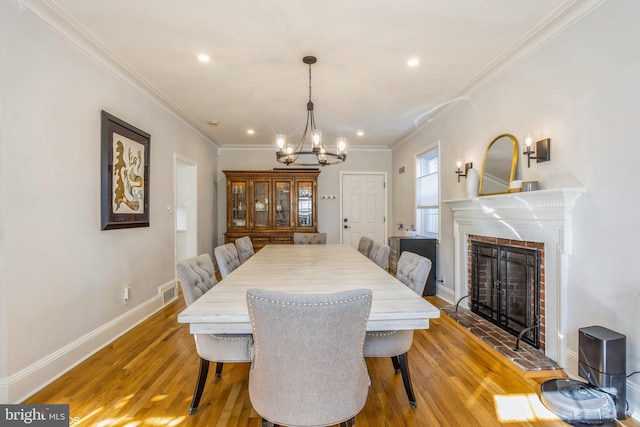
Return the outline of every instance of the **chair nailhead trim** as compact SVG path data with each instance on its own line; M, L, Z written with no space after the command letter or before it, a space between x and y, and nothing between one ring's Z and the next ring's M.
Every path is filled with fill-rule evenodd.
M237 341L241 341L246 340L250 341L252 338L251 336L243 337L228 337L221 335L215 334L211 334L212 337L216 339L222 340Z
M277 304L297 306L326 306L346 303L348 302L355 301L363 299L370 299L372 295L367 295L348 299L331 302L325 303L300 303L288 302L270 299L262 297L252 296L254 295L249 295L250 298L269 302Z
M378 337L386 336L390 336L395 334L399 331L370 331L372 332L367 332L367 335L374 336L380 336Z

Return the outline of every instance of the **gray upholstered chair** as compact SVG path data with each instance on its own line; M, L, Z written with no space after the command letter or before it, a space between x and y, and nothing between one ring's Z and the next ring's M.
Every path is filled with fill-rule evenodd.
M190 415L196 413L207 378L210 361L217 361L216 376L220 378L224 362L249 362L251 349L253 342L251 335L231 334L212 335L204 334L194 334L197 352L200 357L200 366L195 389L189 411ZM210 289L217 284L213 262L209 254L202 254L177 263L177 275L187 306L194 302Z
M219 246L214 249L214 253L219 270L222 278L224 278L228 275L234 270L241 265L238 253L236 247L234 243L228 243L223 245Z
M382 268L387 270L388 265L388 261L390 253L390 246L376 242L375 242L371 250L369 257L372 261Z
M369 378L362 351L372 298L371 290L361 289L329 294L288 294L258 289L248 289L247 294L247 305L252 324L254 340L254 356L249 375L249 395L254 409L263 419L263 425L324 426L338 424L349 426L365 404L368 392Z
M240 262L243 263L254 255L255 253L251 239L248 235L235 240L235 244Z
M295 244L326 244L326 237L327 239L326 233L306 233L294 232L293 239Z
M358 251L364 255L368 257L369 257L374 243L374 240L366 236L362 236L359 241L358 247Z
M417 405L410 378L407 353L411 347L413 338L413 330L404 330L400 331L377 331L367 332L364 347L364 357L391 357L396 372L401 372L404 385L411 407L415 408ZM432 264L429 259L413 253L405 251L401 254L397 264L396 278L422 297L422 295Z

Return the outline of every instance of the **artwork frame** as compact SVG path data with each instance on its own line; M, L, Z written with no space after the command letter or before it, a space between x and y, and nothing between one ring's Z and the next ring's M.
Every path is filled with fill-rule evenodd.
M101 114L101 222L102 230L142 227L149 227L150 159L150 134L114 116L103 110Z

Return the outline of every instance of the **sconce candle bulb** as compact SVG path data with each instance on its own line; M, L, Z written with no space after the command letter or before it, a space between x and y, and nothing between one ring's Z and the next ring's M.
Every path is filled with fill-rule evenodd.
M531 147L533 141L530 132L525 138L525 144L527 147Z
M472 168L473 166L473 162L465 163L465 167L464 174L461 169L462 163L459 159L457 162L457 169L455 172L458 176L458 182L460 182L460 177L467 177L468 170Z

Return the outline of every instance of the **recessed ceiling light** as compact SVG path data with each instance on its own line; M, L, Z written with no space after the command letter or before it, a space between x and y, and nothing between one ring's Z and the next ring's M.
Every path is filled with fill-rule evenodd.
M408 60L407 65L410 67L414 67L418 66L420 61L419 60L418 58L410 58L412 59Z
M256 132L252 129L248 129L247 132L247 134L252 135Z
M198 60L202 62L208 62L210 61L210 57L208 55L204 54L199 54L198 56Z
M358 131L357 134L357 136L361 136L360 137L364 135L364 132L362 131Z

